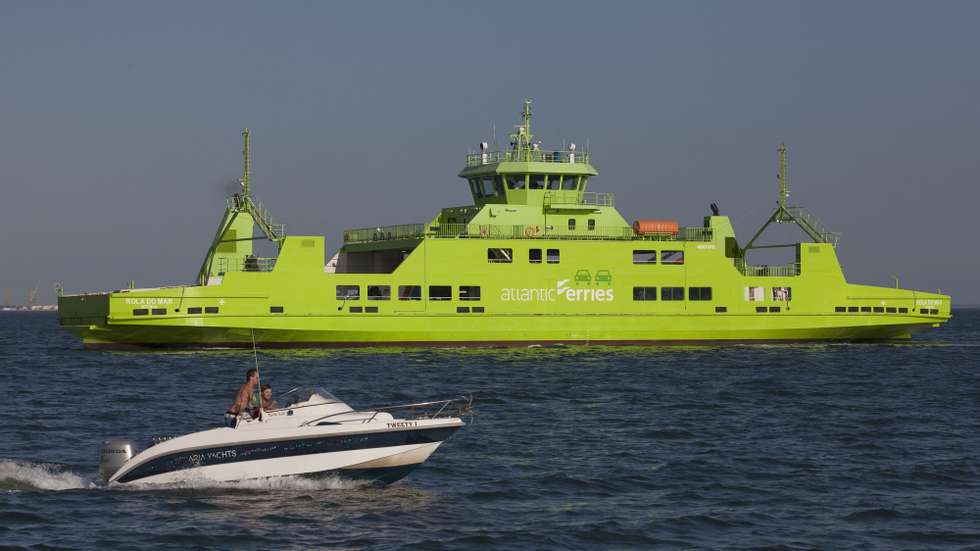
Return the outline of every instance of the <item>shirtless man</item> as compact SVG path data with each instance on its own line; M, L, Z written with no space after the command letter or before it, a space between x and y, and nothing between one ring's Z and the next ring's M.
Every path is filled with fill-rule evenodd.
M246 381L237 392L234 403L229 408L224 417L227 425L233 428L237 426L239 418L247 411L254 390L259 381L258 373L257 369L253 368L246 371Z

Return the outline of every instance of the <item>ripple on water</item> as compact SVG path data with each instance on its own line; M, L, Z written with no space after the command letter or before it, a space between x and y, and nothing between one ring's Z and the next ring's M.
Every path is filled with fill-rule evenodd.
M147 353L84 351L58 328L54 316L0 316L0 362L13 415L0 425L0 539L6 545L41 548L189 548L570 549L612 548L792 549L963 548L980 545L978 508L980 389L980 311L958 312L950 326L902 345L853 344L710 347L593 347L438 350L413 349L258 351L263 380L282 390L301 384L323 384L355 406L474 394L476 416L405 482L386 488L352 485L340 480L283 479L221 484L198 481L170 487L104 487L96 482L99 444L108 436L125 436L144 443L154 436L181 434L217 425L254 356L247 350Z

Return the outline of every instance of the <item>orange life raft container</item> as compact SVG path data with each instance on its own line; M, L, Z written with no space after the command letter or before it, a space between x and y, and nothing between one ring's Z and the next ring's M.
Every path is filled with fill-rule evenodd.
M679 231L679 225L677 221L673 220L636 220L633 225L634 233L638 235L657 234L677 234Z

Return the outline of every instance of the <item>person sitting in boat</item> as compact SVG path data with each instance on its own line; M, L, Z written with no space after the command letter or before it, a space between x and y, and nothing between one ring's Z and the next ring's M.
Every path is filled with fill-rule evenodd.
M236 395L234 403L229 408L224 416L226 423L232 428L236 427L241 416L247 413L255 387L258 383L259 379L257 369L251 368L246 373L246 382L241 386Z
M262 409L267 411L277 409L277 403L275 399L273 399L273 391L271 385L267 384L263 384L261 388L261 397Z

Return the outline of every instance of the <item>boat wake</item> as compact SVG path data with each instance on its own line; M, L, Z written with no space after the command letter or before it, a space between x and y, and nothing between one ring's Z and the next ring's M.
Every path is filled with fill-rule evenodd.
M335 475L328 475L316 477L290 476L246 480L230 482L222 482L201 478L197 479L191 478L178 483L168 484L156 484L104 485L97 478L96 474L87 475L76 472L69 466L60 464L4 459L0 459L0 492L35 491L57 491L87 489L97 489L146 491L204 489L278 491L298 491L349 490L370 484L366 481L346 479Z
M68 466L50 463L24 461L0 459L0 491L57 491L79 489L88 489L98 487L91 477L79 474L70 470Z
M371 483L370 482L347 479L334 475L326 475L313 478L304 476L296 475L222 482L204 478L189 477L178 482L163 484L151 484L136 482L125 484L111 484L108 488L112 489L141 491L178 490L198 489L205 490L296 491L351 490Z

